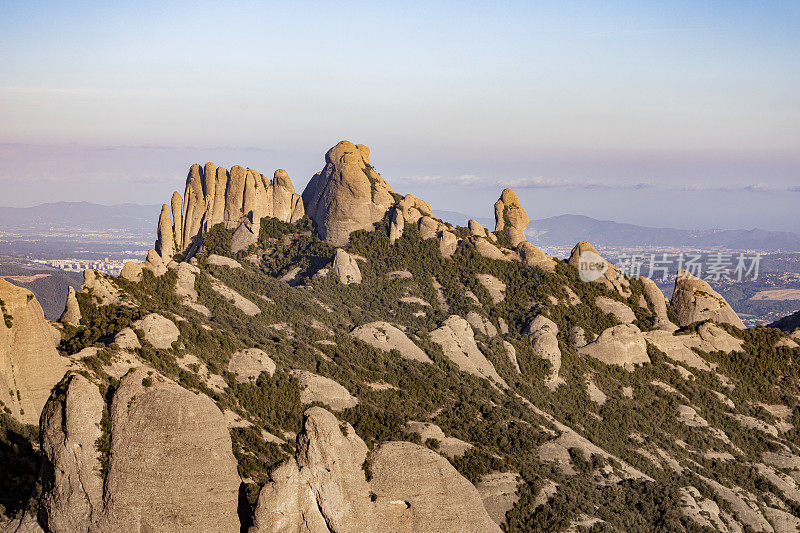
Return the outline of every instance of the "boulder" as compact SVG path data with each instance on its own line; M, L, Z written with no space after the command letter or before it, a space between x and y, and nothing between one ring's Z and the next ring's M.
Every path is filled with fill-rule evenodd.
M276 369L276 364L264 351L256 348L249 348L236 351L231 355L228 366L228 370L236 376L236 380L241 383L245 383L258 379L262 372L267 372L268 375L272 376Z
M350 233L358 229L372 230L395 202L394 191L389 185L373 168L369 160L369 148L363 145L356 145L348 141L341 141L326 153L324 169L312 177L302 195L306 213L315 221L320 238L336 246L343 246L348 242Z
M99 533L107 531L139 533L143 531L206 532L226 533L240 530L237 508L240 482L225 417L209 397L189 391L150 370L138 368L123 377L110 405L110 424L101 430L101 419L105 404L97 387L81 376L71 375L64 379L49 400L42 417L43 491L39 516L46 531ZM108 431L110 445L105 482L101 470L100 452L96 444L103 431Z
M441 327L431 332L430 339L440 345L446 357L456 364L461 370L485 379L504 388L508 387L506 383L500 376L492 365L478 348L474 338L474 333L468 322L463 318L457 315L451 315Z
M548 256L540 249L527 241L522 241L516 246L516 251L520 257L521 261L530 266L535 266L547 271L551 272L555 271L556 262L552 258Z
M81 287L81 291L89 294L99 305L120 304L130 304L119 289L111 280L98 270L94 269L88 269L83 272L84 280Z
M169 261L174 256L176 247L173 226L169 211L170 207L166 204L162 204L162 207L157 227L157 240L155 244L155 250L163 260Z
M0 278L0 353L0 401L15 419L27 424L37 424L44 406L54 385L62 379L68 367L68 361L59 355L56 348L61 335L45 318L41 307L32 292L12 284Z
M180 331L174 322L159 314L152 313L133 323L133 328L142 331L144 339L157 349L167 350L171 348L173 343L179 339Z
M435 219L429 216L423 216L419 219L418 224L420 236L423 240L431 239L436 237L439 227L439 222Z
M523 334L529 336L531 339L533 349L536 354L550 362L551 366L550 372L543 383L552 391L564 382L559 378L559 374L561 365L561 352L557 336L558 332L557 325L550 319L540 314L534 318L523 332Z
M602 257L593 245L584 241L576 244L573 248L567 263L580 271L582 281L600 283L611 289L615 290L624 298L628 298L631 294L629 281L624 276L613 264Z
M446 230L438 231L439 246L440 252L444 258L451 257L455 252L458 245L458 240L455 234Z
M76 293L73 287L69 285L68 289L68 293L64 311L59 318L59 322L67 325L76 326L80 325L81 315L80 308L76 297Z
M472 219L468 220L468 229L471 235L478 237L487 238L487 230L478 222Z
M340 248L338 248L335 255L332 266L333 271L339 279L342 284L361 283L362 279L361 273L356 259Z
M96 443L101 436L101 419L106 404L96 385L80 374L69 374L55 388L42 413L41 422L42 452L43 456L42 479L43 493L39 515L47 531L58 533L87 532L92 519L93 510L101 510L103 503L103 479L100 469L100 454Z
M122 379L111 406L111 446L108 473L105 485L104 509L93 512L97 519L92 531L107 531L132 532L166 530L176 532L225 532L238 531L240 526L237 511L240 480L226 422L222 413L210 398L184 389L175 383L144 369L139 369L131 372Z
M711 288L708 283L692 275L684 270L680 270L675 281L675 289L671 301L678 317L678 325L683 327L699 321L708 320L731 325L740 329L745 329L744 324L723 297Z
M298 380L300 389L300 399L302 403L309 404L315 402L321 402L337 412L354 406L358 404L358 400L353 396L349 392L346 388L332 379L302 370L293 370L292 373Z
M595 300L595 304L605 313L611 314L622 324L635 322L636 318L635 313L625 304L617 300L615 300L605 296L598 296Z
M409 339L404 332L395 326L387 322L378 321L362 325L355 328L351 333L352 336L376 348L386 352L393 350L397 350L401 356L409 359L428 363L432 363L427 354Z
M637 365L650 362L647 352L646 339L639 328L632 324L621 324L604 330L596 340L578 349L579 353L593 357L607 364L612 364L620 366L630 371Z
M500 532L484 509L476 489L452 467L446 459L431 450L408 442L393 442L382 444L370 453L364 443L349 424L341 422L323 408L315 407L306 410L303 430L297 439L296 455L273 470L270 481L260 491L250 533L307 532L322 533L360 531L377 533L382 531L443 533L448 531L477 532ZM371 481L366 480L364 464L370 464Z
M133 350L141 348L141 344L134 330L129 327L126 327L119 331L114 337L114 341L120 349L127 350Z
M512 247L516 247L520 243L526 240L524 232L529 223L529 218L527 213L521 206L517 195L511 188L505 188L500 197L494 206L496 223L495 230L496 234L504 230L507 230Z
M207 262L212 265L217 266L224 266L233 269L243 269L242 265L237 261L231 258L225 256L221 256L216 254L210 254L207 258Z
M389 231L389 235L390 243L392 244L398 239L402 236L404 230L405 224L405 219L402 211L396 207L393 211Z
M678 327L670 321L667 309L667 301L662 292L653 280L643 276L639 278L643 284L646 295L652 303L655 316L653 320L653 324L656 328L668 331L674 331Z

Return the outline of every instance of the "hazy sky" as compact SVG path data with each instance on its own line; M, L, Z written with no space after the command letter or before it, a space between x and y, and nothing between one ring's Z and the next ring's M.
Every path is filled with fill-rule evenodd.
M369 145L374 165L398 191L426 198L437 208L488 217L503 186L514 186L533 219L569 212L650 226L800 229L800 2L735 2L716 2L304 2L18 2L0 1L0 205L24 206L46 201L83 199L101 203L161 203L183 185L188 164L210 160L226 166L241 164L268 173L286 167L299 191L322 165L324 152L342 138Z

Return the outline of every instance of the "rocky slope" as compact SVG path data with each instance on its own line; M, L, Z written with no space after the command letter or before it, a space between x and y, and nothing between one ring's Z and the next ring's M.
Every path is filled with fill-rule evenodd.
M229 531L270 532L433 531L576 531L589 527L617 531L795 531L800 523L800 338L767 327L744 329L725 301L698 279L682 276L670 302L648 278L624 278L611 263L595 281L582 282L577 269L581 253L601 254L589 242L578 243L569 258L550 258L524 239L528 215L511 189L499 194L494 232L471 220L465 228L442 222L422 199L396 194L371 166L368 148L344 141L327 152L325 168L313 178L298 204L290 184L276 174L272 184L253 171L192 167L184 198L177 197L159 219L159 244L143 264L133 264L117 279L87 270L82 290L70 296L58 330L46 322L26 294L3 296L14 339L36 338L36 346L15 340L31 357L10 346L0 354L14 365L0 376L45 376L24 366L30 361L49 369L46 380L26 385L38 402L23 410L9 397L8 412L0 415L0 462L15 474L0 480L0 504L8 520L3 531ZM19 422L40 422L35 430Z

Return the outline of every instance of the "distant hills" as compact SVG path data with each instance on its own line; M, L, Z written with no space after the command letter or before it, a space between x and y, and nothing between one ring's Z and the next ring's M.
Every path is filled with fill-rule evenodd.
M699 249L759 250L768 251L800 252L800 233L766 231L761 229L737 230L686 230L671 228L657 228L597 219L581 215L560 215L542 219L532 220L526 231L526 235L531 242L539 246L570 246L580 241L588 241L597 246L617 247L654 246L665 248L672 247L689 247ZM465 225L469 216L458 212L436 211L442 218L452 223ZM476 218L477 221L492 229L494 225L494 219Z
M586 216L566 214L532 221L526 232L529 240L539 246L570 246L580 241L588 241L597 246L622 247L688 247L700 249L718 249L800 252L800 233L776 232L759 229L723 230L687 230L671 228L657 228L597 219ZM58 232L112 233L126 236L133 240L150 240L154 238L153 220L157 220L161 205L120 204L108 206L86 202L59 202L42 204L26 208L0 207L0 231L17 233L24 236L43 236ZM436 210L436 214L446 221L464 226L471 216L459 212ZM473 217L491 230L494 226L494 219Z

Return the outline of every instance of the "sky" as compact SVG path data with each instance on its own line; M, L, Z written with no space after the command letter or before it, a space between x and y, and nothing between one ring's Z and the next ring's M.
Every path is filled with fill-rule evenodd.
M504 187L515 188L532 219L570 213L636 224L685 228L753 228L800 232L800 2L674 2L529 2L19 2L3 0L0 11L0 205L28 206L43 202L84 200L105 204L166 202L174 189L182 192L189 164L212 161L229 168L236 163L267 173L285 167L299 191L324 164L324 152L343 138L370 146L372 164L397 191L426 199L437 209L491 218L493 204Z

